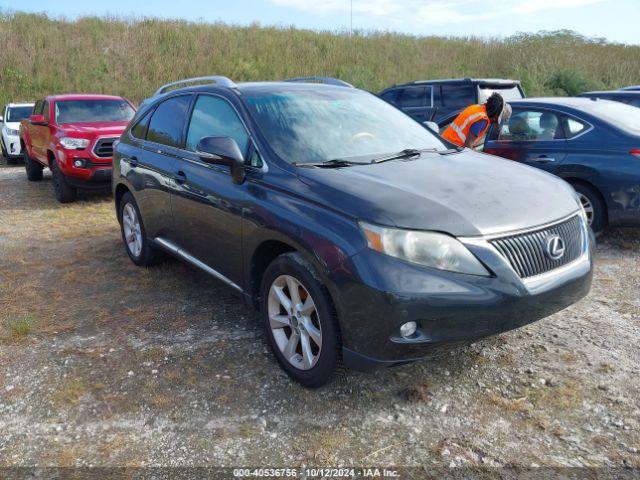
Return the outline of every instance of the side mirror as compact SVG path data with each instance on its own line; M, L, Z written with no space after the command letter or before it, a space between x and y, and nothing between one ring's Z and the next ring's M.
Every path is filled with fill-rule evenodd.
M236 141L232 137L211 136L202 138L198 143L196 147L196 152L202 160L208 163L222 165L229 165L231 170L232 178L234 183L239 184L243 183L245 178L245 167L243 155Z
M33 125L45 126L48 124L47 123L43 115L31 115L29 118L29 122Z
M437 123L432 121L426 121L422 123L424 124L423 125L430 130L435 133L438 134L441 132Z

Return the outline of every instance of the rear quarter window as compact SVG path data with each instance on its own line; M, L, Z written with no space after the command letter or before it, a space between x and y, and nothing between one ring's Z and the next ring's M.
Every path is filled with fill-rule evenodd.
M582 133L588 128L588 124L571 117L567 117L566 120L564 129L566 134L566 138L570 139Z
M147 112L131 129L131 135L136 138L141 139L146 139L149 123L151 116L151 112Z
M191 102L191 95L182 95L170 98L161 103L156 109L151 117L148 128L146 139L153 142L173 147L180 148L182 144L182 136L185 124L187 112Z

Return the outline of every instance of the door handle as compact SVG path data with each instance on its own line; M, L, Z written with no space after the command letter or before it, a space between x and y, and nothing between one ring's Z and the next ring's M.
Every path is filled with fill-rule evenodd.
M555 162L556 160L555 158L546 156L547 155L542 155L540 156L531 158L530 160L534 162L545 163Z
M173 178L176 182L177 183L181 184L185 182L186 182L187 178L185 173L182 171L178 171L173 174Z

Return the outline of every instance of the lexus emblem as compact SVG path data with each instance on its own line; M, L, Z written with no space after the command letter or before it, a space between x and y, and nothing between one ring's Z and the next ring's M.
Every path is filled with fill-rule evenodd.
M546 238L546 255L552 260L558 260L564 255L565 251L565 243L563 239L557 234L553 234Z

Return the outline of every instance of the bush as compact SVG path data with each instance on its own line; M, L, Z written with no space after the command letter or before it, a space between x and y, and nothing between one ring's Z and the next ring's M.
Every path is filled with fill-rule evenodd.
M546 83L548 88L555 94L560 95L574 96L580 93L587 91L591 89L590 82L585 79L579 72L570 70L555 72Z
M35 317L28 315L11 316L5 320L6 327L9 333L9 337L13 340L18 340L25 337L31 333L36 323Z

